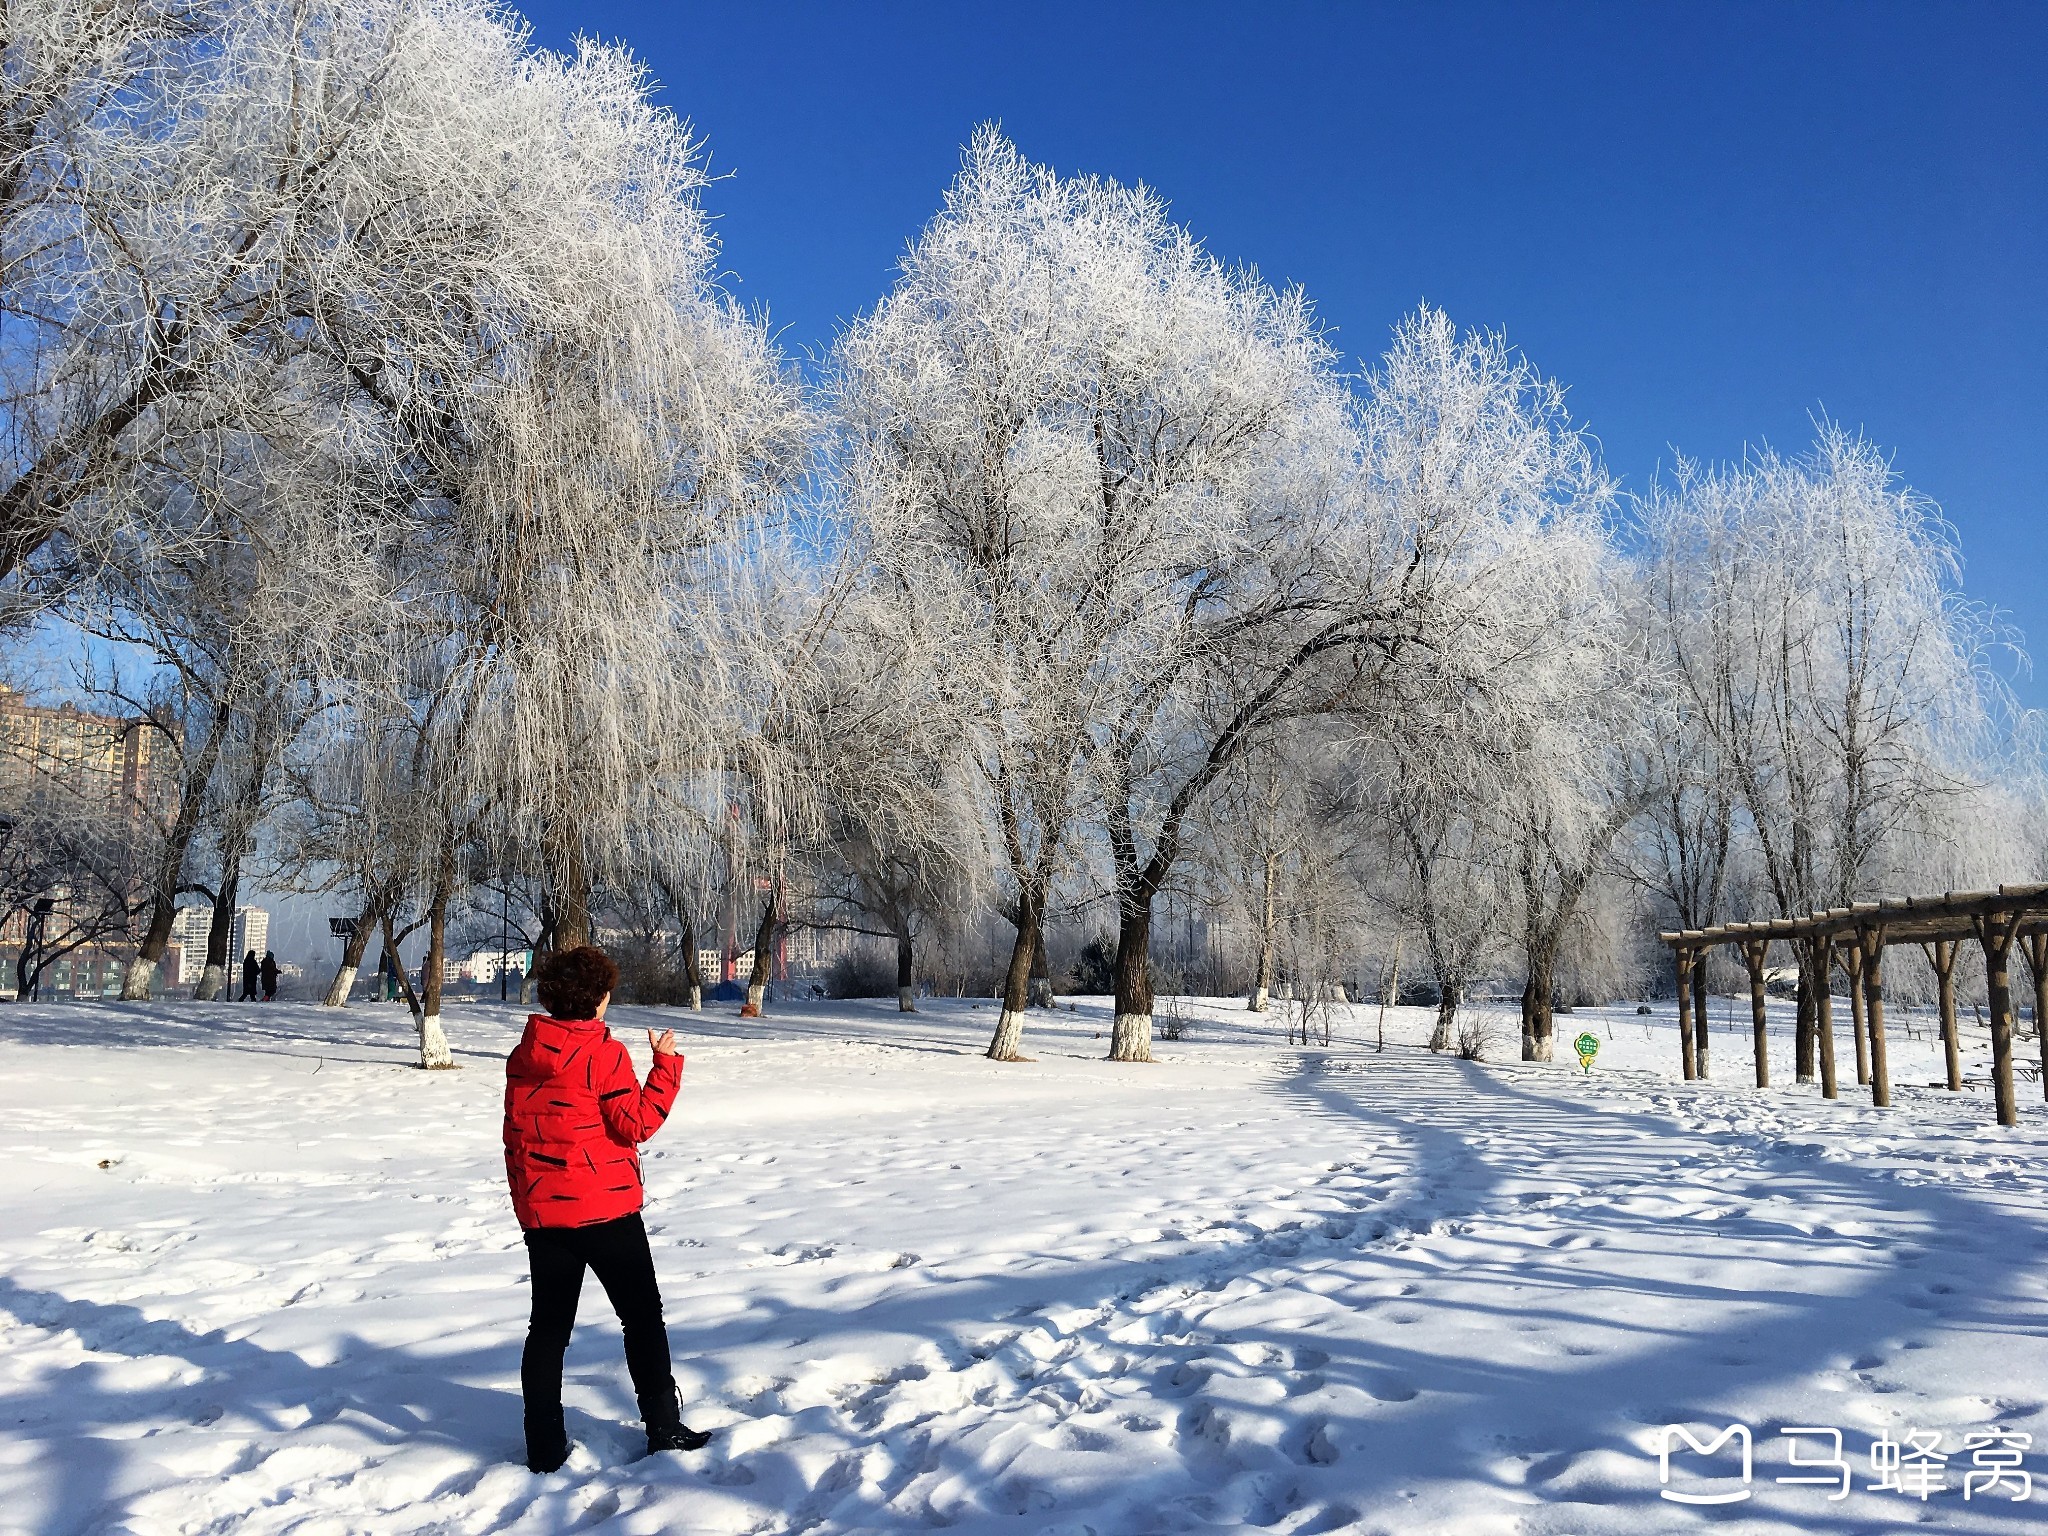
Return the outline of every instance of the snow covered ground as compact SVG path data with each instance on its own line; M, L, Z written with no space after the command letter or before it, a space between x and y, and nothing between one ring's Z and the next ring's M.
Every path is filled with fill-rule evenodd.
M649 1152L650 1220L690 1422L720 1431L710 1452L643 1460L615 1325L594 1283L568 1360L571 1463L547 1478L518 1465L525 1260L500 1177L500 1064L520 1021L497 1006L456 1009L448 1024L463 1072L414 1071L400 1007L76 1005L1 1008L0 1531L37 1533L770 1532L1445 1532L2048 1531L2048 1488L1986 1491L1964 1438L1999 1428L2035 1437L2022 1466L2048 1479L2048 1116L2032 1083L2016 1133L1992 1126L1988 1094L1902 1089L1896 1110L1748 1082L1746 1015L1715 1001L1715 1083L1678 1084L1671 1020L1618 1009L1559 1018L1607 1040L1599 1067L1476 1065L1421 1052L1423 1012L1399 1010L1382 1054L1363 1006L1329 1049L1284 1046L1280 1023L1217 1004L1151 1067L1102 1063L1103 1003L1031 1018L1028 1066L981 1060L991 1012L962 1003L794 1005L762 1021L623 1009L616 1021L644 1065L643 1017L685 1030L685 1096ZM1715 1507L1660 1501L1658 1448L1667 1422L1704 1436L1741 1422L1754 1436L1753 1498ZM1871 1492L1870 1442L1935 1431L1945 1489ZM1787 1426L1841 1429L1855 1491L1789 1484ZM1739 1492L1728 1445L1715 1458L1673 1457L1671 1492ZM1899 1084L1940 1076L1925 1029L1893 1046Z

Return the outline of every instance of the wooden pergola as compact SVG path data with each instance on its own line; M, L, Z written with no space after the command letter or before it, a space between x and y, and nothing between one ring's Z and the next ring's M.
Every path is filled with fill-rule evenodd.
M1973 939L1982 946L1987 978L1997 1121L2004 1127L2018 1123L2014 1070L2015 1015L2010 974L2011 951L2020 944L2031 965L2044 1097L2048 1095L2048 884L2000 886L1998 890L1882 900L1790 918L1731 923L1658 935L1674 951L1683 1072L1688 1080L1708 1077L1707 997L1704 979L1693 985L1709 950L1720 945L1738 946L1750 978L1756 1085L1769 1086L1765 1014L1765 962L1771 942L1790 942L1801 959L1802 1025L1809 1016L1817 1042L1823 1095L1839 1097L1829 978L1838 950L1849 977L1859 1083L1869 1083L1874 1106L1889 1107L1891 1099L1884 1019L1884 958L1889 945L1918 944L1936 975L1949 1090L1963 1089L1957 1028L1954 971L1961 944Z

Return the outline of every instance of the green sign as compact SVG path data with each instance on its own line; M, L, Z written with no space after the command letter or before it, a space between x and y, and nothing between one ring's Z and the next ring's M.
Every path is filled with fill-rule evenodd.
M1574 1043L1583 1071L1588 1073L1600 1049L1601 1042L1598 1037L1589 1032L1579 1034Z

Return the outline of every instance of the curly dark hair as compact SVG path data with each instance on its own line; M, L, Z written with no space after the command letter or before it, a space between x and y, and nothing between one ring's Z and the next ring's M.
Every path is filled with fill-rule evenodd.
M620 972L616 964L599 948L587 945L551 954L536 968L535 979L539 1000L551 1017L567 1021L592 1019L600 1002L617 987Z

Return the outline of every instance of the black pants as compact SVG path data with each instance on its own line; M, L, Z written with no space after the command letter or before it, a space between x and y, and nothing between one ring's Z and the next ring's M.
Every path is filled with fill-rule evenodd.
M563 1435L561 1394L564 1353L573 1327L586 1266L595 1273L621 1322L628 1367L643 1419L651 1427L669 1424L679 1417L670 1353L653 1262L642 1217L637 1214L582 1227L529 1229L523 1233L529 1254L532 1285L530 1326L522 1358L522 1381L529 1446L548 1445Z

